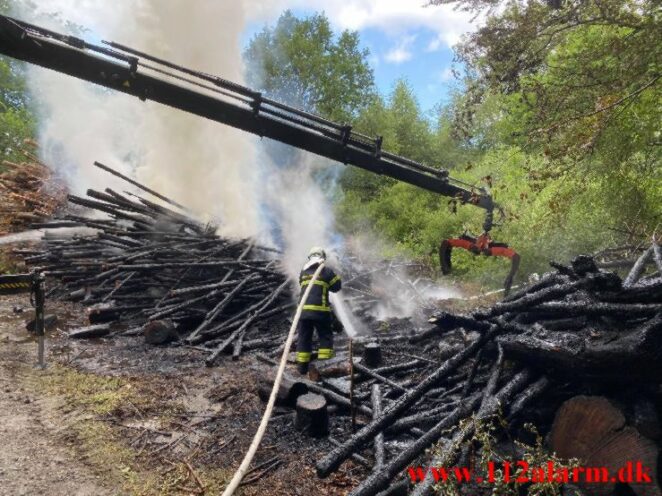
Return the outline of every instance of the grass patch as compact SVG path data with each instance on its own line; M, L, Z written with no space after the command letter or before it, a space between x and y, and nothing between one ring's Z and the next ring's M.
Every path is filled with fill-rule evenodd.
M108 416L120 411L125 403L139 404L141 399L136 387L126 378L106 377L84 372L58 365L52 365L36 384L46 395L63 400L62 410L70 412L76 410L80 411L80 416L69 423L66 435L73 437L79 455L102 476L108 484L118 489L116 494L142 496L161 495L162 478L158 472L154 472L142 467L138 459L138 453L128 446L126 437L119 428L102 420L96 420L97 416Z
M42 378L41 385L45 390L47 394L61 396L72 409L81 408L91 413L99 415L109 414L120 408L124 403L139 401L134 387L127 379L101 376L89 373L84 373L54 364Z
M196 492L198 487L186 464L179 460L170 460L141 455L138 449L129 446L134 434L125 429L102 419L133 417L137 409L162 423L167 423L173 414L181 409L181 405L156 401L150 389L143 390L135 380L121 377L107 377L81 371L53 363L44 374L30 380L30 385L42 394L61 400L63 413L76 412L68 424L65 436L74 443L78 456L93 468L103 479L107 485L115 488L115 494L138 496L179 496ZM209 466L197 466L193 469L203 483L207 495L221 494L234 472L232 468L221 468ZM236 493L241 496L245 491L241 490Z

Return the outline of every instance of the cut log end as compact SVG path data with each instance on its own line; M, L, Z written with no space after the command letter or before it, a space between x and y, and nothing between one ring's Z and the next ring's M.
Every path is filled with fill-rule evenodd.
M367 343L364 348L363 355L363 364L370 368L374 368L379 366L382 362L381 347L379 343Z
M297 381L297 379L287 374L284 374L281 381L276 396L276 405L293 408L296 406L298 398L308 393L308 386L303 382ZM258 395L262 401L267 402L270 396L274 382L276 373L275 369L270 369L260 376L258 388Z
M157 320L147 323L143 328L143 335L146 343L156 345L165 344L177 339L178 337L174 323L169 320Z
M551 449L563 458L579 458L584 466L597 467L605 467L613 474L623 467L639 462L650 469L650 474L653 480L653 484L631 484L630 488L637 494L656 496L662 495L658 477L658 449L654 442L644 436L634 427L626 425L626 419L621 410L606 398L593 396L577 396L565 402L559 409L556 415L550 436ZM580 486L588 493L598 496L611 496L625 489L609 484L585 484Z
M329 432L329 420L327 408L327 401L323 396L312 393L307 393L298 398L296 404L296 416L295 427L309 436L317 438L326 436Z

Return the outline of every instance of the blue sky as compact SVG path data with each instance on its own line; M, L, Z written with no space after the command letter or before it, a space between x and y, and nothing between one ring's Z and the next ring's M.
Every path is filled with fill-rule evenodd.
M377 86L384 95L389 93L397 79L404 78L410 83L424 111L430 111L436 104L447 102L450 92L458 83L452 76L453 45L465 34L474 30L477 26L468 13L455 10L452 6L427 6L429 0L231 0L236 3L229 7L215 4L218 0L196 0L195 7L201 12L208 11L217 15L232 12L234 18L226 20L234 24L228 31L234 31L234 27L243 26L241 38L244 47L253 34L267 24L273 24L284 10L290 9L297 15L307 15L324 11L336 33L346 28L359 32L362 44L371 51L369 62L373 69ZM130 45L140 32L133 36L143 20L135 18L134 7L141 5L162 8L164 14L172 13L178 21L182 19L179 13L189 0L127 0L118 4L100 0L42 0L44 12L61 12L63 18L91 29L90 35L96 42L94 33L103 33L102 37L116 38ZM184 43L190 40L190 24L178 22L174 27L173 37ZM213 19L212 26L223 26L223 19ZM137 46L144 46L144 41L138 41ZM204 35L195 38L205 40Z
M388 94L397 78L405 78L410 83L424 111L430 111L439 103L448 102L450 91L459 84L452 74L454 55L451 46L459 40L461 35L473 29L466 14L454 11L448 7L425 7L418 0L378 0L328 0L324 1L310 0L305 4L311 7L301 7L301 0L281 0L257 19L248 23L243 38L245 45L252 35L266 24L273 24L283 10L289 8L297 15L302 16L324 11L330 19L335 30L350 29L359 31L362 45L370 50L369 62L373 69L377 86L382 94Z

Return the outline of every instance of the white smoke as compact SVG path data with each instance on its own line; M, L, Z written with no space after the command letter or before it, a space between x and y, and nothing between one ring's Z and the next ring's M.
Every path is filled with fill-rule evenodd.
M311 154L299 153L291 166L276 168L259 146L257 139L238 130L151 102L112 92L67 76L32 66L29 70L29 83L41 113L39 138L44 161L57 167L75 192L80 194L90 187L127 188L125 184L91 165L96 159L131 176L192 209L196 213L221 223L221 234L232 236L251 236L267 242L271 237L274 219L285 251L284 263L287 273L296 277L311 245L331 246L335 232L332 207L312 175L329 163ZM90 29L82 35L94 44L105 38L179 64L241 83L243 79L240 38L250 14L259 14L268 2L248 0L230 2L200 1L194 5L184 0L134 0L110 3L99 0L46 0L37 9L20 13L25 20L59 31L66 29L66 21Z
M254 140L243 132L170 108L106 90L41 68L30 67L29 85L41 112L39 139L44 160L57 166L77 193L102 185L126 187L91 165L96 160L129 174L204 216L221 223L223 234L231 236L259 236L265 232L259 213L260 191L260 171L256 165ZM240 38L246 22L244 3L240 2L197 1L194 6L186 0L137 0L118 2L95 0L49 0L40 2L37 10L23 12L22 17L29 21L62 32L64 19L91 29L83 36L95 43L99 38L113 40L186 66L242 83L242 70Z
M322 187L316 176L327 169L339 174L342 168L316 156L302 152L294 155L290 165L276 167L260 147L257 139L239 130L151 102L106 90L61 74L32 66L29 70L29 85L41 112L39 135L42 159L58 168L74 192L81 194L88 188L111 187L120 191L128 185L91 165L96 159L131 176L190 208L198 214L220 223L222 235L242 237L251 236L267 242L277 228L279 242L285 250L283 261L286 272L295 279L311 246L324 246L332 255L329 262L337 267L336 252L358 253L357 247L343 249L337 233L328 191L336 185L330 180ZM96 0L41 0L37 9L19 13L24 20L61 32L68 30L65 21L90 29L81 36L98 45L101 39L111 40L184 66L242 83L241 37L249 15L258 15L266 6L280 1L237 0L233 1L198 0L125 0L119 3ZM398 287L384 293L384 316L402 316L411 312L417 300L399 294ZM366 249L373 253L384 251L372 241Z
M328 198L328 191L324 191L315 177L320 172L329 167L339 167L335 164L331 165L326 161L308 153L296 153L291 162L284 167L270 169L265 179L266 186L264 200L277 226L279 237L284 249L283 265L287 274L294 278L298 278L299 272L312 246L323 246L330 256L328 261L332 264L336 263L339 248L332 205ZM336 184L331 184L326 186L333 190Z

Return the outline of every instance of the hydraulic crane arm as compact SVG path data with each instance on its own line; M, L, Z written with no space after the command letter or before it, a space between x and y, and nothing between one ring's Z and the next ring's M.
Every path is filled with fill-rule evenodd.
M382 175L449 197L455 202L477 206L486 211L482 234L477 238L466 237L442 241L440 249L440 260L443 272L450 270L450 255L453 246L490 256L505 256L513 261L511 272L505 286L508 291L520 257L505 245L492 242L489 233L493 225L494 210L504 213L484 188L477 188L449 177L448 171L431 167L382 150L382 137L372 138L354 131L351 126L334 122L265 97L261 93L212 75L189 69L112 42L104 42L104 46L93 45L78 38L61 34L5 16L0 16L0 54L44 67L145 100L150 100L228 125L262 137L266 137L344 164L358 167Z
M490 195L482 189L474 188L449 178L446 170L433 168L382 150L382 139L369 137L353 131L351 126L339 124L270 99L250 89L214 76L184 68L115 43L106 43L110 48L94 45L74 37L60 34L5 16L0 16L0 53L146 100L150 100L293 146L341 163L351 165L456 199L460 203L472 204L487 210L486 232L491 228L493 211L496 207Z

